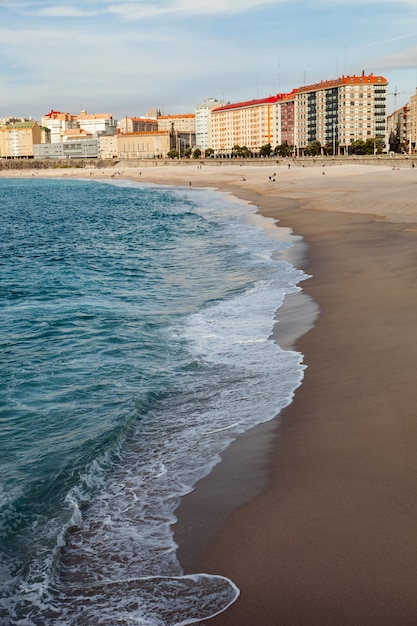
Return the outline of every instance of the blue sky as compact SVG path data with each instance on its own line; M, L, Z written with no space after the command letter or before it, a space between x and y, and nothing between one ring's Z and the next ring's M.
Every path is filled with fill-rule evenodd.
M390 83L389 112L407 102L417 89L417 0L78 0L0 0L0 118L9 115L40 117L51 109L77 113L83 108L92 113L111 112L117 117L145 115L148 109L158 107L166 114L193 112L195 105L209 97L235 102L291 91L295 87L347 74L372 73L385 76Z

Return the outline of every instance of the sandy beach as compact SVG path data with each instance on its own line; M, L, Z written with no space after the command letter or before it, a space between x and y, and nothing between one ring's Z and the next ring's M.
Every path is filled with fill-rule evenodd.
M280 345L292 346L304 354L305 378L292 403L273 421L246 434L226 451L223 462L184 499L179 510L176 532L180 558L187 572L206 572L228 576L240 587L240 598L223 614L205 623L215 626L415 626L417 622L417 298L417 169L359 165L324 165L320 162L314 167L278 165L186 165L98 170L45 170L25 175L105 178L115 176L163 184L213 187L255 204L261 213L300 236L299 262L311 278L302 284L305 300L291 301L278 312L274 336ZM303 311L314 303L320 312L313 327L308 329ZM21 176L20 172L0 172L0 176Z

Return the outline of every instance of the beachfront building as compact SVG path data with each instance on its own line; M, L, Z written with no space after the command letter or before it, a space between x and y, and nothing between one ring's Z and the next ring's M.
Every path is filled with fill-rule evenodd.
M408 127L407 129L409 142L408 141L409 149L409 153L415 153L417 149L417 88L416 90L416 94L410 98L409 106L409 110Z
M126 116L120 120L117 125L117 131L121 133L146 132L158 131L158 124L157 119L153 118L141 117L130 117Z
M407 154L410 152L411 144L409 134L410 121L409 118L409 105L407 104L395 111L387 117L387 135L388 139L387 141L390 153L391 152Z
M290 146L294 146L296 142L295 139L295 90L290 94L284 96L277 107L277 115L279 116L279 120L277 123L277 128L276 145L280 145L285 143Z
M51 143L63 142L63 136L66 131L77 127L75 119L77 117L71 114L58 111L52 109L49 113L41 117L41 127L48 128L50 132L49 139Z
M166 158L169 151L175 148L175 134L167 130L160 131L146 132L128 133L116 135L117 147L117 157L125 159Z
M34 144L41 144L41 131L37 121L26 121L7 124L0 128L0 157L5 158L34 158Z
M117 158L118 154L118 144L117 139L118 135L103 135L98 138L99 146L99 154L102 159L112 159Z
M85 111L81 111L81 115L75 115L52 110L41 118L41 126L50 129L50 143L56 143L64 141L67 131L80 130L89 134L90 137L96 138L103 134L116 134L117 123L112 114L108 113L100 114L89 114Z
M98 158L99 154L99 146L97 138L83 139L72 139L68 138L67 141L42 144L38 144L34 146L34 158L42 160L51 159L77 159Z
M352 143L360 140L365 141L372 138L379 138L386 141L387 92L388 82L383 76L366 75L363 73L359 76L343 76L334 80L322 81L316 84L300 87L295 90L295 133L294 142L299 153L303 154L306 147L313 142L319 142L324 147L340 154L347 154Z
M293 155L302 156L308 152L308 147L314 142L328 153L348 154L353 142L380 139L387 143L387 80L381 76L367 75L363 73L359 76L343 76L339 78L297 88L288 94L280 94L263 99L225 105L211 110L211 146L218 155L229 155L234 146L246 147L255 155L263 145L270 144L272 148L285 143L293 147Z
M266 98L224 105L211 110L211 147L217 155L230 156L235 146L244 147L254 153L258 153L261 147L270 144L273 150L279 142L281 135L281 116L279 104L284 99L284 93Z
M62 142L65 143L71 141L81 141L93 138L93 133L80 128L70 129L66 130L63 134Z
M211 134L211 111L227 103L221 102L214 98L210 98L200 104L196 105L195 110L195 121L196 141L196 145L202 152L204 157L205 150L212 147Z
M177 115L162 115L157 118L158 127L158 131L163 132L169 132L171 135L171 149L176 150L181 158L187 150L195 147L196 140L195 129L195 114L179 114Z
M88 114L86 110L82 110L80 115L75 116L75 120L78 127L83 130L89 132L92 136L96 138L104 134L115 134L117 127L117 121L111 113Z
M180 114L176 115L162 115L157 118L158 128L159 131L169 131L174 130L178 132L195 134L195 114Z

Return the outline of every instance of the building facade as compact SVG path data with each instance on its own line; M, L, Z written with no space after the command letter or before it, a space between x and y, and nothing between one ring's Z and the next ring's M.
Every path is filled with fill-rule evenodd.
M99 151L101 159L110 159L117 158L118 154L118 144L117 139L118 135L103 135L98 138L99 144Z
M69 113L65 113L52 110L50 112L41 118L41 127L49 129L50 133L49 137L51 143L55 143L63 141L63 136L66 131L77 127L75 120L75 116Z
M0 157L5 158L34 158L34 146L41 143L41 131L37 121L28 121L26 122L17 122L12 124L8 124L0 128Z
M117 157L125 159L165 158L170 150L175 148L175 142L174 133L167 131L155 131L148 133L144 132L120 134L116 136L117 146Z
M387 117L387 131L389 151L397 153L407 154L411 152L412 148L410 133L411 129L410 110L410 106L406 104Z
M76 131L77 129L89 134L91 137L96 138L103 134L116 134L117 123L112 114L108 113L100 114L89 114L85 111L81 111L81 115L75 115L52 110L41 118L41 126L49 129L50 133L50 143L56 143L64 141L65 136L68 136L68 131Z
M212 147L211 132L211 111L227 103L218 101L214 98L210 98L195 107L195 120L196 146L204 153L207 149Z
M150 132L158 130L158 124L157 120L153 118L135 117L130 117L126 116L119 121L117 125L117 130L121 133L144 132Z
M75 116L75 120L77 127L92 134L92 136L96 138L104 134L115 134L117 127L117 121L111 113L88 114L84 109L79 116Z
M316 141L340 154L348 154L350 145L356 141L380 138L386 142L387 136L386 116L387 112L387 80L381 76L367 75L363 73L359 76L343 76L334 80L323 81L317 84L301 87L295 90L295 124L294 145L301 154L307 145Z
M277 144L279 136L281 136L279 102L284 98L284 94L268 97L268 98L230 104L215 108L211 112L211 148L218 154L229 155L235 146L245 147L256 153L262 146L270 144L273 149Z
M381 76L367 75L363 73L359 76L343 76L337 79L297 88L288 94L280 94L264 99L232 104L216 108L211 111L211 147L219 154L230 153L234 145L245 146L255 154L261 147L269 143L272 148L287 142L297 155L303 155L307 146L313 142L318 142L330 152L348 155L350 145L356 141L379 138L387 143L387 80Z
M41 160L48 159L76 159L99 158L99 146L98 139L84 139L82 140L69 141L41 144L34 145L34 157Z
M180 114L176 115L162 115L157 118L158 128L159 131L169 131L174 130L178 132L187 133L191 133L195 134L195 114Z
M415 153L417 149L417 88L416 90L416 94L410 98L409 109L408 126L407 131L408 137L409 153Z

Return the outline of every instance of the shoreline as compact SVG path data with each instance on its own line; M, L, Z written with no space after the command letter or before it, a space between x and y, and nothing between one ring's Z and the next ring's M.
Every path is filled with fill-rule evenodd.
M214 626L311 626L369 626L411 626L417 623L415 548L417 544L417 421L415 417L417 354L414 338L417 328L417 240L417 175L411 170L356 165L325 169L278 169L275 184L268 180L268 168L243 168L232 166L193 171L169 168L169 177L162 171L125 171L123 177L142 182L216 188L256 205L259 212L302 237L308 251L301 268L313 277L302 283L302 292L321 308L313 328L295 340L295 348L304 355L307 367L302 385L297 389L292 403L275 419L242 435L226 452L221 463L182 500L177 525L184 527L180 550L187 573L201 571L230 577L240 589L240 597L227 611L205 622ZM229 495L239 489L242 500L237 504L229 501ZM76 172L74 178L89 178L91 174ZM205 519L214 518L208 535ZM287 344L291 346L300 326L296 321L296 332ZM111 177L111 170L93 177ZM199 536L195 529L203 521ZM295 315L289 306L288 319Z
M417 370L417 349L413 344L417 323L412 313L416 306L416 215L409 211L411 197L398 195L398 221L394 220L386 183L385 189L368 191L381 205L380 215L317 210L314 197L311 204L302 200L298 208L273 210L261 197L254 200L263 214L277 216L280 225L289 226L304 236L309 247L306 271L313 275L302 287L320 307L320 315L313 329L296 341L296 348L304 354L307 368L303 382L292 403L279 415L279 427L266 454L270 480L262 493L234 511L197 560L197 568L229 576L241 590L240 598L222 615L208 622L214 626L295 625L346 625L411 626L417 622L415 547L417 543L416 470L417 425L414 417L417 398L412 372ZM196 488L205 491L203 483Z

